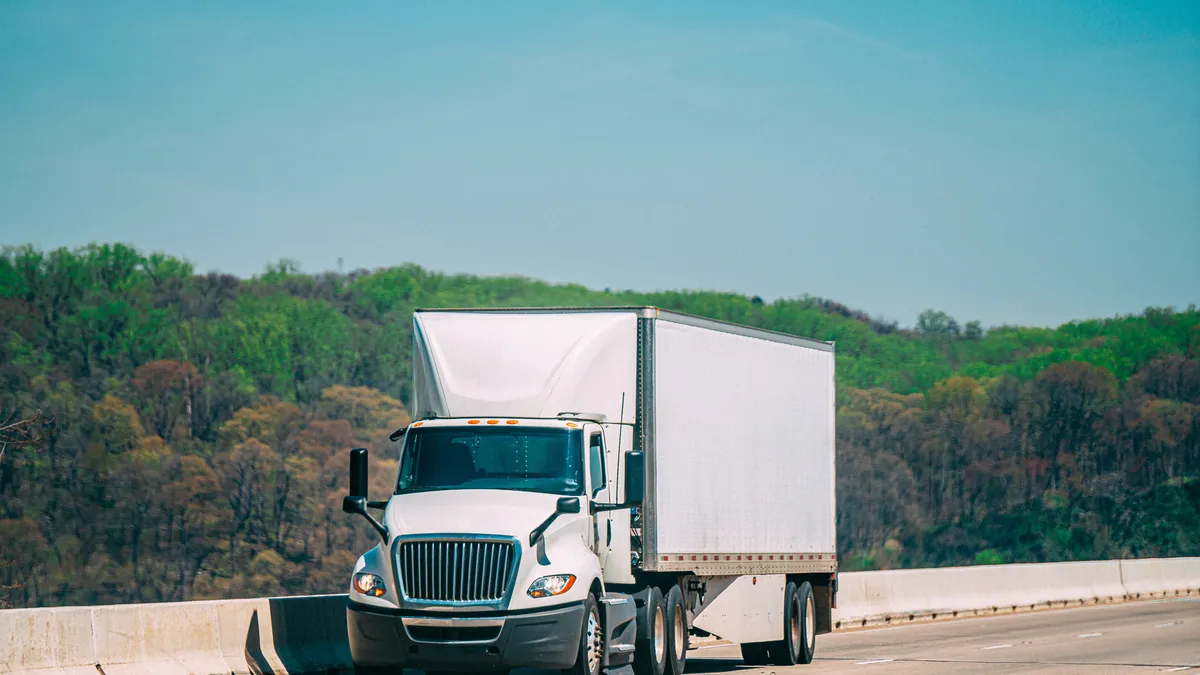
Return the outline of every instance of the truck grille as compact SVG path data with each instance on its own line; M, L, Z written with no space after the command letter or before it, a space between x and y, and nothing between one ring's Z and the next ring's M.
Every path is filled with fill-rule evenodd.
M452 602L495 602L504 598L514 567L514 544L509 541L430 540L402 542L398 552L398 564L404 592L409 599L427 601Z

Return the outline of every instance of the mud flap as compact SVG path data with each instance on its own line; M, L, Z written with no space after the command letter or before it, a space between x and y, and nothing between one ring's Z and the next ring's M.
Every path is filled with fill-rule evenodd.
M813 585L812 589L816 613L815 622L816 634L820 635L832 632L832 609L835 605L836 599L835 588L832 583L825 585Z
M601 619L604 630L605 646L602 667L607 675L632 675L631 664L634 658L635 648L635 640L637 636L637 610L633 596L621 594L607 594L600 600Z

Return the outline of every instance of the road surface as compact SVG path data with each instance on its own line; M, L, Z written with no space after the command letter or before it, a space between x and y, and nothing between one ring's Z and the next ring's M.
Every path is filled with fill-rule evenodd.
M857 673L861 675L922 674L930 675L1043 673L1089 675L1164 672L1191 672L1200 675L1200 599L1192 598L1045 611L957 621L935 622L822 635L818 639L816 660L808 666L752 668L742 666L738 646L707 646L688 652L687 675L706 673L737 673L743 675L789 672L799 675L826 673Z

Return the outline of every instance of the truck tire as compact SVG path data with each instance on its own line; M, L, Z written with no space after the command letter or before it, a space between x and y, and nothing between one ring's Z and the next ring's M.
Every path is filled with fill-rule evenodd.
M603 652L605 645L599 610L595 597L589 594L584 603L584 622L576 662L574 666L563 671L564 675L600 675L604 656Z
M633 668L636 675L669 675L669 647L667 633L666 610L662 593L658 588L650 587L647 592L644 605L638 613L639 633L643 633L642 626L646 626L645 637L641 637L635 641L635 654Z
M776 665L785 666L811 663L815 649L815 604L810 583L806 581L797 586L794 582L788 582L784 596L784 635L782 640L768 644L768 650L771 662Z
M758 643L744 643L740 645L741 652L744 665L751 666L760 666L769 665L768 643L760 642Z
M689 635L686 610L684 603L684 595L680 586L676 585L671 587L665 599L665 613L670 671L674 675L683 675L686 663L686 654L689 642Z

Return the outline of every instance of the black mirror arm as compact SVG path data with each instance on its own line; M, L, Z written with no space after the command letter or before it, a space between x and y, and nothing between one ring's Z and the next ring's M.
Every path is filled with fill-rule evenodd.
M555 511L535 529L530 534L530 546L533 547L537 545L538 540L542 538L545 532L560 514L576 514L580 513L580 499L577 497L560 497L557 502Z
M346 496L343 500L343 511L350 513L356 513L364 517L380 535L384 543L387 544L389 533L387 527L381 523L372 515L366 510L369 505L365 497L360 497Z
M530 547L536 546L539 539L541 539L545 532L561 513L555 511L530 533L529 540Z
M592 514L603 512L614 511L639 507L640 503L627 503L605 504L592 502L589 507Z
M382 541L386 544L388 540L389 534L387 527L381 523L365 510L362 515L367 519L370 524L374 527L381 537Z
M382 510L386 508L389 502L388 500L373 500L366 502L366 506L369 508Z

